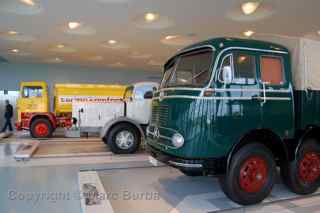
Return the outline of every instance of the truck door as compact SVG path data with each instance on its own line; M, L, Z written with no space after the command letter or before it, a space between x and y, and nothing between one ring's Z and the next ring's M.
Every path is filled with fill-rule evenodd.
M215 125L214 134L217 141L228 150L233 143L250 130L256 129L261 127L261 110L259 98L260 94L259 84L257 76L257 59L256 54L248 51L239 51L226 52L219 63L216 85L215 94ZM225 67L232 71L231 75L232 79L231 82L226 83L223 79L223 71Z
M292 90L289 59L288 55L276 54L261 54L259 58L260 82L261 95L262 120L262 124L263 128L271 130L276 133L281 137L284 138L293 136L294 130L294 118Z
M36 112L41 113L41 112L45 113L48 112L48 100L46 91L48 90L41 85L22 85L20 91L21 91L21 95L18 102L19 111L22 112Z
M127 117L132 119L136 121L141 124L148 124L151 116L151 105L152 99L145 99L144 96L146 92L153 91L153 89L154 85L144 84L146 85L138 85L134 87L132 101L127 101Z

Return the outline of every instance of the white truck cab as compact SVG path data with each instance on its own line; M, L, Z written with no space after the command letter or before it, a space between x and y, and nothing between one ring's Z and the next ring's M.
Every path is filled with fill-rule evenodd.
M121 115L117 114L112 119L105 123L104 127L101 130L100 135L102 139L110 148L113 153L120 154L128 154L133 153L137 151L140 145L142 140L144 140L146 127L148 126L151 116L151 111L152 93L159 87L158 83L152 82L140 82L134 84L127 87L122 103L119 103L118 108L122 112ZM110 107L115 107L114 105L110 105Z

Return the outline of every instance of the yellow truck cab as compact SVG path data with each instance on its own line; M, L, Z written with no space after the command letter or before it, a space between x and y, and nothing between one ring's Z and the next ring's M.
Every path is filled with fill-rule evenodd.
M37 138L46 138L51 137L55 129L59 127L64 127L68 128L72 126L72 101L81 99L85 101L97 99L120 100L122 99L127 86L117 85L80 84L56 84L53 89L54 101L53 112L50 111L50 105L48 87L46 82L22 82L20 86L20 96L17 102L18 112L18 118L16 125L17 130L29 130L32 137Z

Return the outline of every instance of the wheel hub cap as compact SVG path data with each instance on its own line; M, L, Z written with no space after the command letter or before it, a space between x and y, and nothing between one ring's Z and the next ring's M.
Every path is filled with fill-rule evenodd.
M132 133L128 131L124 130L125 131L120 131L116 136L116 143L119 148L123 149L127 149L131 148L134 142L134 137Z
M240 170L240 178L239 176L240 187L245 191L251 193L255 193L260 191L266 183L267 179L267 175L268 171L266 162L262 158L256 157L251 157L244 162Z
M47 135L49 131L48 126L44 123L40 123L36 125L35 130L35 131L38 136L42 136L42 137Z
M306 153L302 159L299 165L299 176L302 181L306 183L312 183L316 181L320 175L320 158L318 154L314 152L309 152L311 153Z

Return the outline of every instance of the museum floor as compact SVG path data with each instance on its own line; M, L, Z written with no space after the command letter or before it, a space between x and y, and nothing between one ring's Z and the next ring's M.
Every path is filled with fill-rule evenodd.
M111 154L105 146L97 138L81 139L54 139L47 141L41 141L37 151L28 161L16 161L13 157L20 144L31 139L19 136L0 141L0 172L1 176L0 187L0 200L1 212L9 213L28 212L36 213L44 212L48 213L59 212L84 212L81 203L82 198L79 192L82 177L88 173L95 174L101 183L106 196L104 201L108 203L108 212L120 213L124 212L139 213L149 209L153 212L191 213L196 212L314 212L320 212L320 196L314 195L303 198L293 194L286 189L279 180L273 190L271 195L264 203L248 207L242 207L230 201L221 191L217 179L210 177L188 177L181 174L178 170L161 165L156 167L149 163L149 156L142 151L134 155L119 156Z

